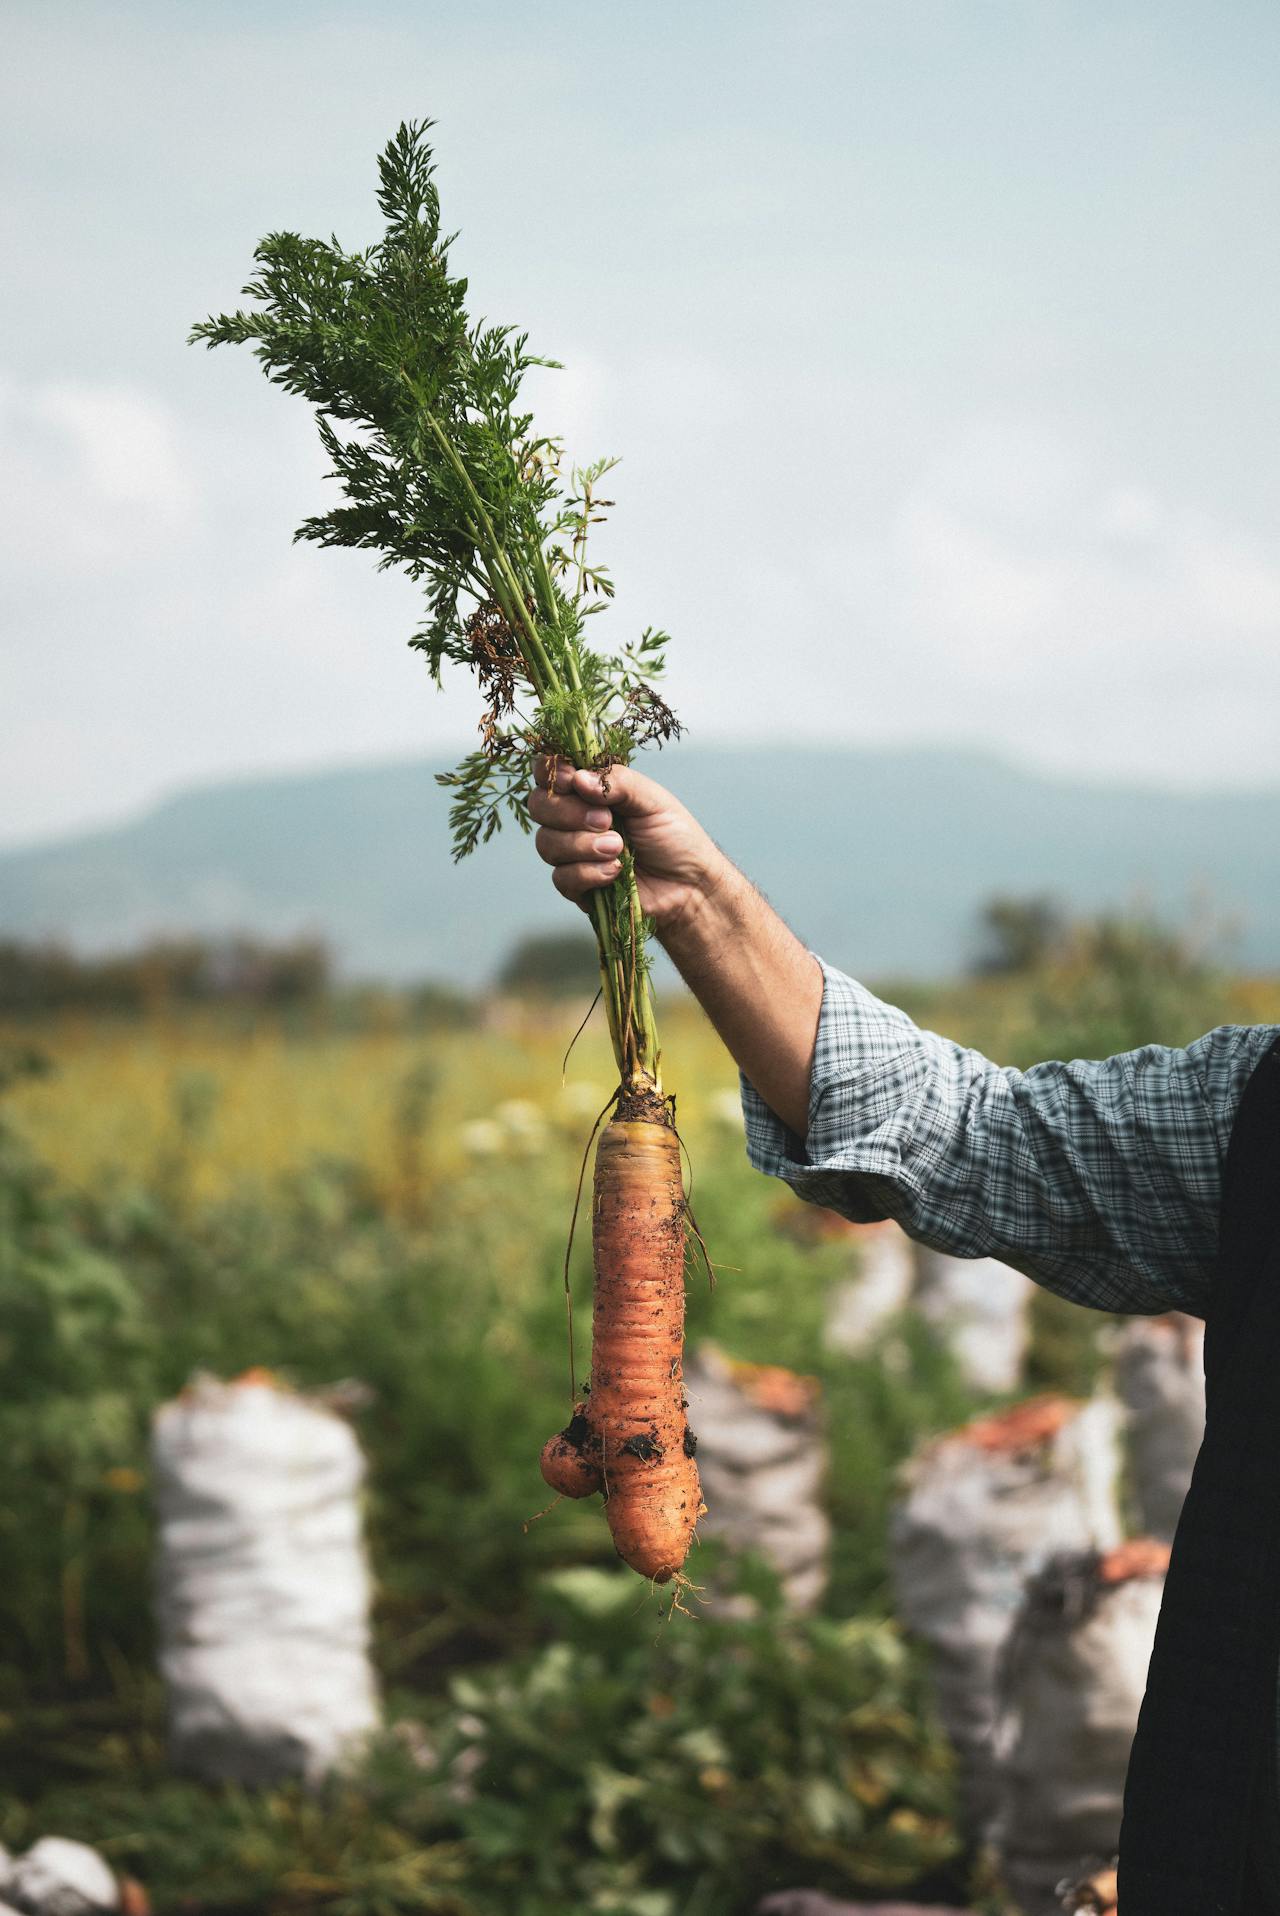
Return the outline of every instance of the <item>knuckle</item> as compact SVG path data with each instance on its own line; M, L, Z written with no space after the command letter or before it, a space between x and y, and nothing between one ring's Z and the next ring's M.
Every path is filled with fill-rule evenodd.
M563 833L583 824L587 809L577 801L539 788L530 796L529 803L530 814L537 822Z

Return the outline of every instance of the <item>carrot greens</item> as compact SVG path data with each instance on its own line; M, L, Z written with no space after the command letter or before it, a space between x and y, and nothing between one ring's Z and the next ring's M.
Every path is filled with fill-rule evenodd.
M644 742L674 737L679 727L659 691L668 635L651 629L614 654L587 644L588 621L612 596L611 579L590 553L590 536L611 505L599 489L615 462L604 460L564 476L561 442L537 432L519 397L526 372L541 361L513 329L468 320L465 280L451 276L425 124L403 124L378 161L385 237L360 254L286 232L262 240L246 293L256 305L198 324L191 336L210 345L251 344L271 380L310 401L343 502L301 524L296 536L326 546L364 547L426 585L427 619L409 643L423 652L438 684L446 662L473 669L487 697L478 749L448 776L455 857L493 836L507 813L528 830L527 793L538 754L606 772ZM631 854L624 848L616 881L590 894L605 1002L620 1079L596 1153L592 1221L595 1274L592 1377L577 1402L570 1309L571 1419L543 1448L542 1474L560 1496L601 1495L618 1554L654 1584L679 1578L703 1506L682 1384L683 1268L688 1213L670 1101L663 1098L644 920Z
M200 322L190 336L209 345L250 344L270 380L310 401L342 502L300 525L295 538L378 553L379 568L400 567L426 587L426 617L409 643L423 653L438 684L446 662L474 670L486 696L479 747L441 781L454 792L450 818L456 859L492 837L507 814L526 832L533 757L546 752L601 771L629 760L637 745L675 737L680 728L659 690L668 635L653 628L612 654L587 643L588 621L614 593L608 573L589 553L589 536L611 505L599 489L615 461L565 471L562 442L538 433L520 392L529 368L558 364L529 352L526 334L467 317L467 280L452 276L428 137L431 121L402 124L377 162L384 237L361 252L284 231L271 234L255 249L256 272L243 291L256 304ZM627 849L618 880L591 898L610 1031L624 1088L659 1088L659 1054L646 952L648 934Z

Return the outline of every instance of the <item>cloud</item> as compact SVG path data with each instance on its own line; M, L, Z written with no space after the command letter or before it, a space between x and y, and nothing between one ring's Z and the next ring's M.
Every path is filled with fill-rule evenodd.
M63 431L77 456L86 481L95 494L107 502L138 506L172 519L183 516L190 501L189 469L180 456L173 421L166 407L151 396L127 390L62 383L36 390L34 409Z
M1142 486L1120 484L1105 495L1100 502L1097 523L1098 530L1103 539L1122 549L1140 550L1159 537L1165 529L1165 519L1161 504L1154 494Z
M895 515L888 550L889 580L909 620L940 652L1009 669L1033 656L1046 696L1056 675L1087 659L1099 662L1123 648L1130 673L1200 656L1221 673L1238 674L1242 693L1264 650L1280 642L1280 561L1203 508L1163 496L1146 480L1111 470L1107 455L1082 441L978 425L923 474Z
M0 650L0 708L5 714L5 750L0 756L0 838L12 841L127 811L172 787L249 767L295 766L417 750L466 731L471 715L465 699L445 713L405 641L420 619L420 594L402 577L378 576L364 557L290 546L290 532L305 512L322 502L321 459L309 418L267 405L238 419L233 433L217 409L180 419L162 399L137 387L60 379L29 385L0 382L0 507L8 533L0 559L6 642Z
M1203 780L1206 765L1230 766L1236 778L1273 778L1273 753L1265 742L1280 709L1280 559L1199 505L1164 496L1145 476L1114 469L1114 456L1082 435L981 422L970 426L929 463L892 509L883 540L863 551L854 575L862 584L849 609L893 637L912 669L911 713L930 732L977 738L1066 769Z
M901 465L904 432L881 442L851 429L857 452L840 486L779 498L754 543L738 539L732 564L717 567L715 592L702 592L694 645L673 657L673 694L697 736L747 731L758 737L982 746L1063 774L1197 786L1275 783L1274 741L1280 710L1280 562L1267 545L1228 518L1159 485L1104 432L1079 423L1007 414L918 429L915 461Z
M156 396L128 387L67 381L38 383L24 392L11 380L0 379L0 509L11 532L5 569L8 576L45 576L52 567L115 572L131 568L157 537L171 537L190 523L195 505L194 465L183 446L171 410Z

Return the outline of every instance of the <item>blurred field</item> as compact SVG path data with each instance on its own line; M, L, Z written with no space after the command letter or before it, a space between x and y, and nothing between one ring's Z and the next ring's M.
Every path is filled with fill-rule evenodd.
M561 1084L561 1060L583 1007L492 1005L471 1025L425 1025L403 1001L364 997L265 1015L235 1009L14 1023L0 1037L13 1077L0 1110L0 1640L0 1839L14 1847L51 1828L91 1839L148 1883L156 1908L505 1916L578 1916L738 1916L758 1887L804 1882L846 1892L916 1887L961 1899L973 1889L952 1813L947 1755L931 1722L918 1660L892 1623L883 1541L894 1466L927 1433L952 1426L975 1407L946 1358L909 1323L867 1362L832 1359L821 1334L829 1287L856 1267L852 1240L811 1229L814 1214L746 1165L732 1063L687 999L663 1007L662 1027L699 1220L720 1275L690 1274L690 1336L821 1378L832 1448L827 1498L836 1529L830 1590L820 1619L734 1627L678 1617L614 1565L598 1509L563 1505L525 1529L545 1500L536 1456L570 1402L562 1271L572 1195L588 1133L613 1084L602 1028L583 1034ZM149 1612L148 1416L199 1367L229 1376L258 1364L306 1387L359 1377L373 1394L357 1425L370 1462L368 1523L378 1587L377 1656L391 1716L447 1753L485 1724L484 1787L466 1802L396 1744L320 1807L299 1792L204 1792L167 1775ZM1216 1022L1280 1018L1280 988L1160 962L1140 943L1101 961L1063 957L1031 974L901 994L920 1017L1011 1062L1162 1038L1179 1043ZM1028 1385L1087 1390L1097 1370L1097 1318L1045 1298L1038 1300ZM589 1318L585 1230L573 1260L580 1326Z
M481 1029L416 1031L406 1008L389 999L362 1012L356 1029L323 1005L289 1019L213 1013L111 1021L74 1015L0 1031L0 1042L35 1042L56 1067L48 1077L27 1080L11 1094L11 1115L30 1145L61 1175L84 1186L172 1175L176 1153L183 1155L188 1196L206 1202L249 1187L266 1192L275 1180L316 1160L338 1160L359 1168L380 1200L394 1207L413 1198L417 1182L448 1176L486 1149L485 1134L466 1129L516 1101L534 1106L532 1150L585 1140L615 1081L602 1020L584 1032L562 1074L563 1058L585 1007L494 1006ZM665 1006L663 1028L682 1129L695 1136L736 1091L737 1071L707 1022L687 999ZM489 1140L497 1154L520 1151L518 1115Z
M485 1151L485 1133L473 1129L513 1102L535 1106L536 1150L585 1135L612 1087L612 1062L599 1010L563 1061L586 1004L494 1002L475 1028L421 1030L405 1002L389 995L362 999L355 1014L323 1001L287 1016L229 1012L160 1013L141 1019L65 1015L31 1024L0 1021L0 1044L36 1044L56 1069L23 1082L10 1093L10 1113L29 1144L59 1175L84 1187L172 1177L180 1159L187 1196L205 1202L251 1186L264 1193L282 1176L320 1159L359 1166L379 1200L394 1208L418 1201L423 1179L439 1179ZM886 984L881 991L924 1023L1003 1062L1022 1066L1049 1056L1100 1055L1151 1039L1182 1044L1217 1023L1280 1023L1280 980L1150 971L1098 975L1088 953L1031 979L989 978L936 987ZM734 1121L737 1069L696 1004L682 993L661 1006L667 1088L677 1094L680 1127L688 1142ZM498 1154L520 1150L518 1114L487 1141Z

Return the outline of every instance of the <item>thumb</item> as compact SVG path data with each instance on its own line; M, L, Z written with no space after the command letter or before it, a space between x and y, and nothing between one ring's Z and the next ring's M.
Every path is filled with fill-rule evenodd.
M629 767L615 764L606 771L575 770L571 788L574 794L596 805L602 805L628 818L638 819L670 808L674 802L664 788L655 781Z

